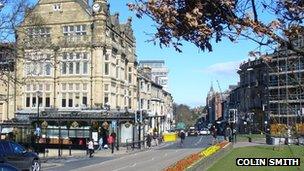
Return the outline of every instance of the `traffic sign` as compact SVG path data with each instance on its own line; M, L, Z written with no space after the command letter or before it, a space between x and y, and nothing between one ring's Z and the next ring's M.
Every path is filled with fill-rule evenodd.
M117 127L117 123L116 120L112 120L112 125L111 123L112 128L116 128Z

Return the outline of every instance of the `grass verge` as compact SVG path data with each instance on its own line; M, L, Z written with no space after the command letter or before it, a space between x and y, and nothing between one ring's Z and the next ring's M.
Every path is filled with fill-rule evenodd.
M299 146L291 145L289 146L285 146L280 150L274 150L273 146L260 146L242 147L233 149L232 151L221 159L208 169L208 171L221 171L225 170L234 171L244 171L242 170L251 171L287 171L285 170L291 171L295 171L304 170L304 146ZM236 166L236 158L244 158L248 158L300 158L301 164L300 162L300 166L296 167L285 167L287 166L282 167L274 166L276 167L264 166L254 166L248 167L240 166Z

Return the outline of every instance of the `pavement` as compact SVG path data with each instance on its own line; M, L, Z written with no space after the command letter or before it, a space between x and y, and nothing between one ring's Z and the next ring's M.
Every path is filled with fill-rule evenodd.
M263 146L267 145L268 147L268 144L266 144L266 139L260 139L262 140L258 140L251 142L237 142L233 144L234 149L235 148L242 147L255 146L259 146L263 145Z
M162 170L166 168L179 160L189 155L200 151L204 148L210 146L212 140L212 136L199 136L195 137L187 137L183 146L179 146L179 141L177 142L162 143L161 145L146 149L142 150L129 151L125 150L121 150L122 152L115 152L112 155L109 150L97 152L92 159L86 156L82 158L71 157L73 158L65 160L59 160L58 165L54 161L48 161L49 167L43 164L42 167L43 170L54 171L64 171L68 170L79 171L103 170L108 171L135 171L139 170L152 171L157 171ZM52 162L53 166L49 166Z

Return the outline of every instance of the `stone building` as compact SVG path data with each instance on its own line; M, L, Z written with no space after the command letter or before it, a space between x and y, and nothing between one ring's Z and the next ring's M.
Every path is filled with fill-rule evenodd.
M14 45L12 44L1 44L0 47L0 122L13 118L14 116L15 96L14 97L15 91L15 83L14 85L15 76L14 71L15 67L15 54Z
M260 59L250 60L241 64L239 68L238 73L240 77L239 87L234 91L238 91L237 96L238 97L237 101L233 101L236 106L238 111L238 115L240 124L247 124L251 123L254 129L259 130L263 130L264 126L264 122L266 118L266 107L268 103L267 94L268 96L268 69L265 63L261 57Z
M10 111L20 122L28 120L31 124L35 123L37 127L44 127L42 134L54 139L54 143L58 142L58 138L75 138L79 140L83 138L96 137L94 132L104 136L107 131L116 132L118 137L122 142L133 137L134 114L138 108L137 97L137 64L135 52L135 38L132 31L130 18L124 23L120 23L118 13L111 16L107 0L95 0L93 7L89 7L88 0L40 0L32 9L28 11L25 19L18 29L16 70L15 68L16 84L14 107L14 111ZM31 134L28 125L22 128L23 134ZM22 140L27 138L21 136ZM73 144L78 142L73 140ZM62 133L57 134L58 130ZM64 143L72 143L71 141Z
M26 135L30 134L33 128L43 128L41 132L42 137L51 137L51 144L78 145L84 138L94 138L95 141L111 132L117 132L117 143L125 143L136 139L143 140L143 133L138 125L145 124L136 120L137 113L150 110L158 118L150 121L160 129L157 130L164 131L164 124L159 123L166 121L167 112L172 112L172 95L163 90L159 84L155 83L149 77L138 75L137 60L135 49L136 44L132 29L132 21L130 17L125 23L120 23L118 12L111 16L107 0L94 0L91 8L86 0L40 0L33 9L29 10L23 22L18 29L17 54L15 73L16 79L14 99L11 114L15 114L16 118L22 125L18 138L22 141L29 142ZM13 121L0 125L6 127L13 127ZM144 115L143 120L149 118Z
M23 93L17 99L17 109L37 110L38 103L41 108L57 108L60 110L74 110L77 108L104 108L105 105L111 109L124 109L137 110L137 89L136 76L137 78L135 47L135 40L131 26L131 18L124 24L119 22L119 14L110 15L109 9L106 0L94 0L93 11L88 6L88 0L73 1L69 0L41 0L29 14L22 24L20 29L19 36L18 45L23 47L23 51L18 53L22 57L17 63L19 70L17 70L18 80L25 80L25 85L20 87L19 91ZM42 23L38 26L33 24L33 20Z
M146 67L139 68L138 82L139 92L139 99L140 109L144 111L147 115L147 120L148 124L147 126L147 130L156 128L160 132L158 133L168 130L170 130L173 119L173 99L170 93L164 90L163 87L152 80L151 71L150 67L144 66Z

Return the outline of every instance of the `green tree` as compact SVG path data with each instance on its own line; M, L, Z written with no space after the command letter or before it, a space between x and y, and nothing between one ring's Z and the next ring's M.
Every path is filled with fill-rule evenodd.
M175 117L176 121L176 123L180 122L184 122L185 123L187 127L192 126L196 123L196 121L200 115L197 113L195 113L193 109L192 109L188 106L184 104L174 104L173 109L173 113Z

